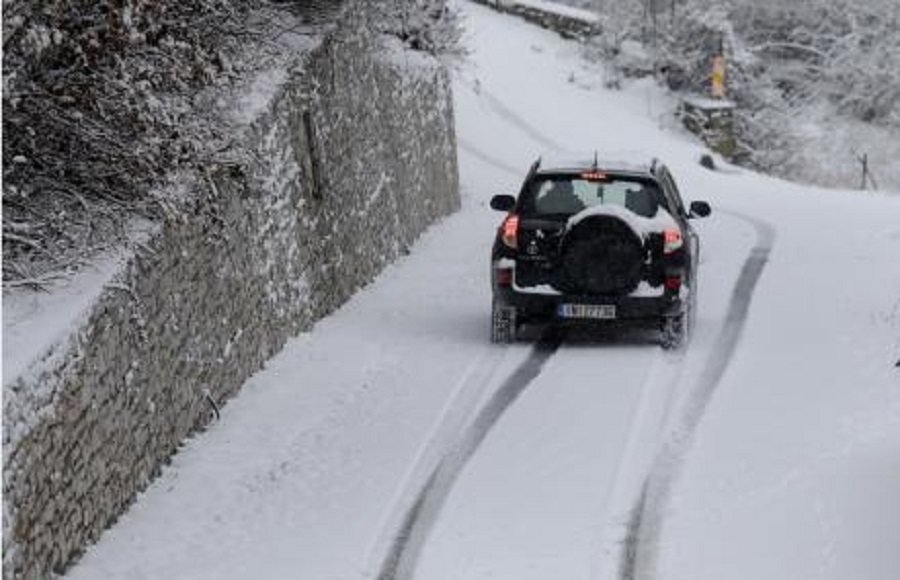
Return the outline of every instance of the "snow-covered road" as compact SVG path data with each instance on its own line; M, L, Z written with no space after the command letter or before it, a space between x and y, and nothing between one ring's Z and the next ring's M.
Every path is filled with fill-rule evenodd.
M293 341L224 409L220 421L186 444L163 474L67 576L74 579L325 579L616 578L758 578L891 579L900 576L900 501L900 369L893 367L900 355L900 203L899 198L812 190L735 169L710 173L696 163L700 148L666 121L673 105L652 83L635 83L619 93L602 90L602 73L581 60L579 45L474 4L463 3L471 56L456 76L455 95L464 209L430 229L407 255L339 311ZM486 206L492 194L516 192L528 166L541 152L638 150L667 160L686 198L712 201L714 216L696 223L703 244L697 333L683 353L665 353L639 333L593 343L575 335L504 347L488 344L488 252L499 216Z

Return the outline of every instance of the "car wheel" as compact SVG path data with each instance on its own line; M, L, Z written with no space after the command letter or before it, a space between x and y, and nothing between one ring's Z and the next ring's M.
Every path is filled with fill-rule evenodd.
M492 303L491 336L492 343L512 343L516 341L518 332L517 312L515 308L496 300Z
M683 315L665 317L662 322L662 327L660 335L660 344L664 350L675 350L681 347L685 341L685 333L686 323L685 316Z
M695 297L692 291L681 312L677 315L664 317L661 324L660 343L663 348L667 350L675 350L685 346L688 342L694 326L695 320Z

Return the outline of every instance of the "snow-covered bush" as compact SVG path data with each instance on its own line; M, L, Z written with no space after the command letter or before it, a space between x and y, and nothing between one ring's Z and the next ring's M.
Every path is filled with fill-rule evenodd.
M879 171L895 189L900 186L891 170L890 154L883 155L885 142L857 142L858 136L870 133L855 125L860 122L880 126L887 137L900 133L900 38L896 33L900 18L900 6L891 0L865 0L858 2L843 0L809 0L805 2L750 2L746 0L733 0L728 19L733 24L737 46L730 70L732 95L740 105L739 122L753 164L786 176L829 185L856 186L858 150L870 150Z
M156 213L147 192L169 172L210 161L214 148L222 145L213 124L205 123L194 99L205 86L227 83L236 74L232 57L240 44L255 38L247 18L262 0L189 0L167 1L131 0L58 0L51 2L4 0L3 114L3 272L4 284L42 284L65 269L77 266L89 253L114 239L131 215Z
M349 20L356 14L362 34L380 30L400 37L409 47L439 53L456 50L459 33L458 21L444 0L393 0L375 3L362 0L85 0L3 0L3 284L40 286L82 263L89 254L120 238L129 219L136 214L152 217L159 213L157 202L148 194L172 174L229 158L231 147L203 94L206 87L230 85L252 66L242 61L257 47L265 47L272 34L279 34L279 11L292 10L302 24L319 25L340 17L342 9Z
M825 133L835 129L832 116L843 117L849 125L860 122L880 127L888 136L900 134L900 4L894 0L623 0L561 0L567 4L597 10L603 22L604 37L599 43L606 58L617 53L624 40L640 41L654 55L658 72L672 89L706 93L711 71L711 58L720 48L727 58L727 96L738 103L737 116L745 162L783 175L834 185L851 185L845 174L855 172L856 148L883 149L883 143L857 144L853 136L840 163L848 164L841 177L825 176L811 154L796 155L806 147L827 148L834 159L834 142L826 143L811 130L811 122L818 122ZM882 172L897 177L890 180L894 189L900 188L900 175L885 153L880 163ZM869 133L860 127L850 131L855 137ZM809 165L800 166L803 157Z
M458 13L449 7L446 0L387 0L376 4L376 26L379 31L399 38L409 48L428 52L434 55L458 54L461 49L460 39L462 34L462 28Z
M900 6L892 1L870 0L859 2L844 0L812 0L800 4L758 5L746 3L734 10L732 20L747 44L763 61L772 67L770 74L783 86L786 97L792 100L825 97L845 111L865 121L885 121L897 124L900 120L900 39L896 32L900 19Z

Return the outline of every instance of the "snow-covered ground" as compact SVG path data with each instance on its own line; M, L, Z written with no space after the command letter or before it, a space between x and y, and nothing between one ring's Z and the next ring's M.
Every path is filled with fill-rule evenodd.
M709 172L695 163L701 149L662 120L672 105L650 84L637 83L618 93L602 90L602 75L581 61L577 44L477 5L463 3L472 55L455 80L463 210L427 231L412 251L335 314L294 340L223 410L221 420L190 442L136 504L67 576L74 579L225 579L516 578L617 578L628 524L637 540L636 578L892 579L900 576L900 501L900 342L900 198L807 189L735 169ZM492 194L516 192L527 167L539 153L591 152L595 149L659 155L671 166L686 198L710 200L715 214L696 223L703 243L699 328L686 353L666 353L639 335L595 343L568 338L557 350L543 353L527 343L501 347L488 343L488 254L499 217L486 206ZM537 357L543 365L534 380L515 383ZM399 530L413 531L413 542L396 542ZM401 546L399 567L386 559Z

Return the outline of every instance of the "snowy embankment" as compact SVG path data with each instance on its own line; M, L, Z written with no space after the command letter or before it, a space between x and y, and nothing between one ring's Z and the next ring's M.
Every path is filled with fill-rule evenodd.
M897 198L815 190L732 169L709 173L695 162L701 150L686 136L660 127L672 104L650 84L638 83L621 92L603 91L601 74L581 61L577 44L476 5L463 4L472 56L454 85L464 209L428 232L411 251L338 312L292 342L254 378L207 432L186 444L163 475L70 574L70 578L248 578L364 579L379 576L399 530L423 510L416 553L395 571L398 578L614 578L620 573L621 549L634 508L644 505L633 572L640 578L897 578L900 558L892 543L900 534L896 492L900 484L900 309L900 204ZM670 356L637 336L598 344L567 340L499 416L484 415L511 374L532 356L528 343L505 347L488 344L488 252L498 216L486 207L492 194L515 192L529 164L543 150L588 152L595 148L656 154L668 161L687 199L708 199L716 212L698 225L703 245L698 332L686 353ZM478 416L492 419L482 441L443 480L442 495L418 511L431 477L454 453ZM769 252L753 288L740 276L755 250ZM722 349L730 328L736 328L733 349Z

